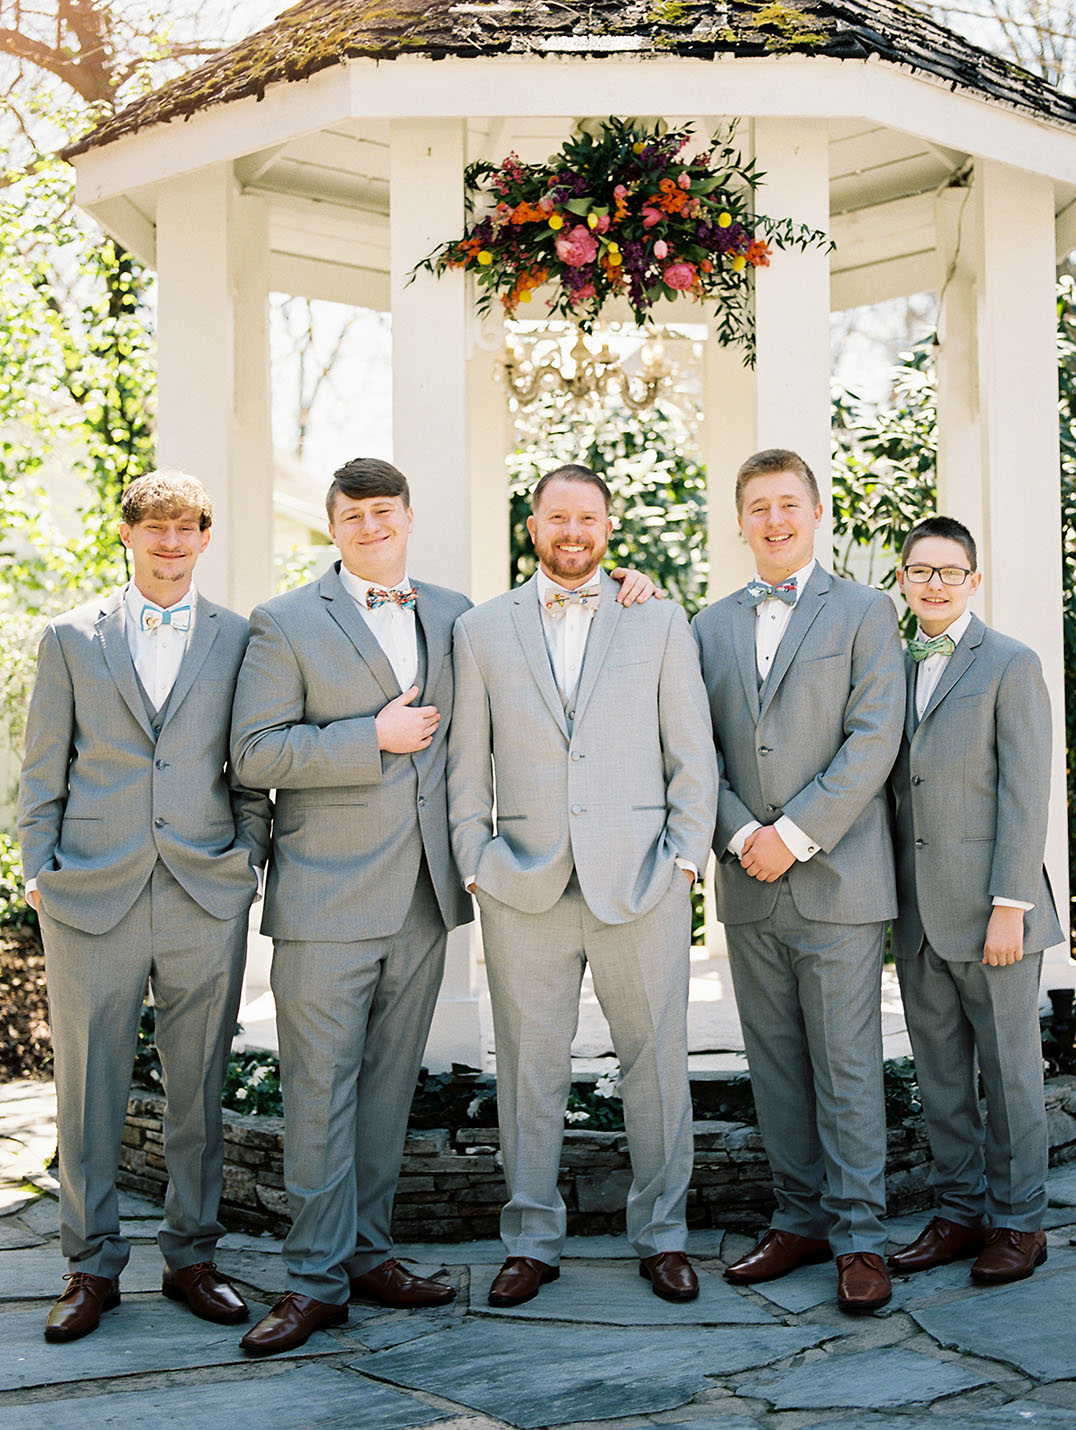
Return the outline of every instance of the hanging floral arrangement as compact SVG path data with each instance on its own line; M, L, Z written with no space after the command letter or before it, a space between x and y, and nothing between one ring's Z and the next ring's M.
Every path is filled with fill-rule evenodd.
M824 232L752 212L751 195L763 175L732 146L733 129L717 132L706 147L688 157L692 127L669 131L624 118L589 123L544 164L524 164L512 153L498 165L482 160L465 168L468 225L463 237L444 243L416 267L439 274L450 268L468 269L477 279L479 313L486 314L497 297L510 317L540 289L549 288L548 310L590 332L607 299L625 297L638 324L652 323L652 307L658 300L688 297L715 305L716 338L723 345L742 344L747 362L754 363L754 333L749 301L753 270L769 266L773 248L833 247Z

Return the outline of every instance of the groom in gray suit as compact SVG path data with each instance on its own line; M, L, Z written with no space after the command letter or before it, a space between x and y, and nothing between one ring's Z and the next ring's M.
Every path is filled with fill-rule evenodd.
M266 795L239 786L227 771L227 737L233 690L247 639L247 621L195 594L191 574L209 540L213 505L201 484L179 473L157 472L134 481L122 495L120 537L132 556L133 578L127 587L57 618L44 631L28 718L19 800L19 832L28 900L38 912L45 952L57 1094L61 1247L69 1263L68 1287L49 1313L44 1336L51 1341L73 1341L97 1328L101 1312L119 1305L119 1278L131 1251L119 1223L115 1181L140 1013L148 979L156 1011L156 1041L165 1079L164 1139L169 1184L158 1241L166 1264L161 1290L207 1320L229 1323L247 1318L246 1306L213 1265L222 1170L221 1092L240 996L249 909L268 850L270 807Z
M725 1271L734 1284L771 1280L806 1262L837 1257L839 1307L862 1312L886 1303L892 1293L884 1262L885 1138L879 986L886 922L896 911L896 896L885 784L899 746L904 710L904 682L894 606L885 594L833 576L814 560L814 540L823 510L814 476L797 453L771 448L748 459L737 474L736 497L739 525L756 561L757 579L694 618L722 775L715 847L717 915L724 924L759 1122L773 1171L777 1209L771 1227L755 1250Z
M1049 792L1051 710L1038 658L1028 647L987 627L966 608L981 581L974 541L966 527L946 516L921 520L905 541L897 581L920 626L906 656L908 698L904 740L891 783L895 799L900 915L893 927L893 945L934 1162L931 1177L939 1211L913 1244L889 1259L900 1272L918 1271L975 1254L971 1277L986 1284L1024 1279L1047 1258L1042 1219L1046 1204L1047 1140L1038 1003L1043 948L1064 941L1043 864ZM988 1115L984 1125L978 1106L977 1071L982 1075Z
M586 467L571 465L548 474L535 486L528 526L541 566L530 582L462 616L455 629L456 705L449 746L449 808L456 863L479 903L495 1030L501 1147L510 1196L500 1221L507 1257L488 1294L491 1304L508 1307L528 1300L557 1275L567 1220L557 1181L582 973L588 961L618 1056L633 1177L627 1203L627 1233L656 1294L677 1302L695 1297L699 1285L685 1254L685 1204L693 1157L686 1035L690 932L690 886L707 855L715 817L716 766L698 660L682 610L668 602L623 609L600 565L611 531L609 487Z

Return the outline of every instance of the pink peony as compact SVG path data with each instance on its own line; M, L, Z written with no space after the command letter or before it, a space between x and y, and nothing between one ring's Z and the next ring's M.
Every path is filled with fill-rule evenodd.
M594 227L594 231L599 234L604 234L608 229L610 225L610 220L608 215L597 215Z
M664 215L661 210L645 204L642 208L642 215L644 228L651 228L663 220Z
M677 290L687 290L693 287L696 277L696 270L693 264L685 262L670 264L663 272L663 281L670 288Z
M679 175L677 182L681 190L689 190L691 186L691 182L690 175L685 171Z
M544 212L548 214L552 212L555 206L554 200L551 195L545 194L539 200L537 206Z
M665 259L668 255L668 246L665 241L658 239L654 245L654 256L659 260Z
M581 267L594 261L598 250L598 245L588 229L583 225L577 225L573 228L560 234L555 241L555 247L558 257L570 267Z
M569 296L569 302L573 308L595 296L595 287L593 283L588 283L571 292Z
M613 191L615 198L623 200L627 195L627 188L622 184L617 184Z

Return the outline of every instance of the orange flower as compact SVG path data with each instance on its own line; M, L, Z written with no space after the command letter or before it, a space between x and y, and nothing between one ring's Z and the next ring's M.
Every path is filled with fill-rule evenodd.
M525 201L521 201L511 213L511 224L520 225L530 222L538 222L545 223L548 219L548 213L537 205L533 205Z
M770 260L771 250L768 244L763 240L753 239L749 245L746 254L747 262L756 267L770 267Z

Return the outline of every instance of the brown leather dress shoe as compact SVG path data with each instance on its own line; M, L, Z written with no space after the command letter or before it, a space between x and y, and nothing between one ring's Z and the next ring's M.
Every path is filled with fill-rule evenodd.
M965 1256L977 1255L983 1250L988 1230L981 1227L969 1227L953 1222L942 1216L935 1216L911 1244L887 1258L889 1266L903 1273L911 1273L950 1263Z
M817 1263L831 1259L832 1254L828 1241L807 1237L771 1227L752 1251L725 1269L724 1278L735 1284L749 1284L780 1278L800 1265Z
M987 1234L984 1250L971 1268L971 1278L979 1283L998 1284L1024 1279L1032 1275L1035 1268L1048 1260L1045 1233L1040 1229L1033 1232L1022 1232L1009 1228L993 1228Z
M397 1259L388 1259L368 1272L350 1278L350 1291L352 1298L372 1300L383 1306L398 1308L431 1307L447 1304L456 1297L455 1288L441 1281L412 1275Z
M119 1280L80 1273L68 1273L64 1278L69 1284L49 1312L44 1333L45 1339L54 1342L72 1341L88 1334L98 1327L101 1314L120 1305Z
M506 1307L524 1303L535 1297L542 1286L559 1278L559 1267L549 1265L533 1258L509 1256L493 1281L488 1296L488 1304L495 1306Z
M166 1266L162 1278L162 1293L171 1299L186 1303L195 1315L209 1321L224 1324L237 1324L249 1318L249 1311L244 1301L227 1280L218 1272L215 1262L206 1261L173 1271Z
M685 1252L669 1251L641 1259L639 1265L640 1276L649 1280L656 1295L671 1302L685 1302L696 1298L699 1290L698 1279Z
M280 1297L266 1316L241 1339L240 1347L249 1354L260 1355L279 1353L303 1345L315 1331L325 1326L345 1324L348 1318L347 1306L323 1302L290 1290Z
M864 1252L854 1252L836 1256L836 1262L839 1274L838 1291L838 1305L840 1309L851 1312L867 1312L880 1308L891 1299L892 1292L891 1281L882 1257L876 1253Z

